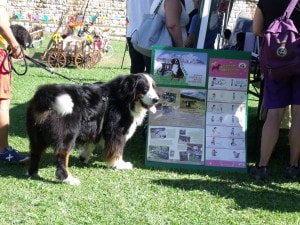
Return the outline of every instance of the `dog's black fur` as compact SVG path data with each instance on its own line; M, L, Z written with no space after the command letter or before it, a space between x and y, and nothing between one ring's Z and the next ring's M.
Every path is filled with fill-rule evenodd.
M81 85L70 85L60 84L46 85L39 88L29 103L27 111L27 127L30 143L30 153L31 161L28 174L37 176L41 157L47 147L51 147L55 150L57 168L56 175L59 180L71 184L80 184L79 180L71 175L68 170L68 162L70 153L76 144L81 148L80 159L82 162L87 163L96 144L99 143L100 139L104 141L104 153L106 162L111 166L118 169L128 169L132 168L132 163L123 161L123 150L127 141L133 134L137 126L142 124L144 118L148 110L155 109L155 104L159 98L155 89L155 84L150 75L144 74L131 74L133 75L120 76L107 83L100 83Z
M18 24L13 24L15 25L11 25L10 27L16 39L22 48L25 49L28 47L32 44L32 39L28 30L24 27Z

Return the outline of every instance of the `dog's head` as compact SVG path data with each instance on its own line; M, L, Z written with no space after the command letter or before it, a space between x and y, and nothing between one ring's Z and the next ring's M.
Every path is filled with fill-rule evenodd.
M123 95L123 101L130 103L128 104L136 103L140 103L141 106L146 109L154 113L156 112L156 108L155 106L156 104L159 100L159 96L156 90L156 86L155 82L150 75L141 73L137 74L132 74L126 77L123 81L121 85L121 89L119 94Z
M178 58L173 58L171 61L172 64L180 65L180 62Z
M32 43L32 39L28 30L24 27L20 25L16 24L12 25L10 27L16 39L22 48L25 49L31 45Z

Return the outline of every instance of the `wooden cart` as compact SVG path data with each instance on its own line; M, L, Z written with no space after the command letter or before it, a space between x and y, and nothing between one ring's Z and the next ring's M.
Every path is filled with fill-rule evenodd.
M47 60L49 66L53 67L60 68L72 65L75 65L76 67L81 69L86 68L91 68L101 60L101 51L97 49L97 47L92 39L88 40L88 37L82 38L75 35L70 35L64 39L61 38L59 34L53 34L53 40L52 45L48 51L48 55Z

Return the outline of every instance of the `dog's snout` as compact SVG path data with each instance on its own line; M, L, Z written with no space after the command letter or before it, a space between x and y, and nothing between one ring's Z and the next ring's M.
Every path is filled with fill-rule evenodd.
M153 99L152 100L152 101L154 104L158 102L159 100L159 98L155 98Z

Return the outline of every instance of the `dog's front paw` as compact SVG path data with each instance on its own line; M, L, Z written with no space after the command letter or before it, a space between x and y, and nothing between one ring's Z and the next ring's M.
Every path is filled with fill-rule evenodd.
M37 172L33 173L29 173L29 172L28 170L25 174L26 176L35 177L40 177L40 174Z
M70 174L69 174L67 178L61 181L64 183L72 185L80 185L81 184L80 180L74 177Z
M126 162L122 160L123 161L119 161L115 162L115 164L113 166L114 169L132 169L133 167L132 163L130 162Z

